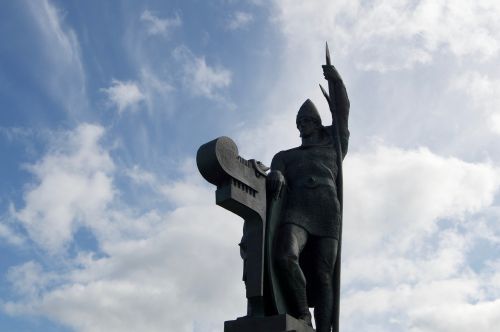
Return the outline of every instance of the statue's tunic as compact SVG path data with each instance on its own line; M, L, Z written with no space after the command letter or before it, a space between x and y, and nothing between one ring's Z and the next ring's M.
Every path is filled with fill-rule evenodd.
M337 156L333 138L333 126L322 127L323 137L322 143L315 145L305 145L277 153L273 159L271 166L272 170L279 170L285 176L287 195L286 205L281 223L288 223L295 224L304 228L312 235L339 239L340 225L340 204L337 196L336 181L338 169L337 164Z

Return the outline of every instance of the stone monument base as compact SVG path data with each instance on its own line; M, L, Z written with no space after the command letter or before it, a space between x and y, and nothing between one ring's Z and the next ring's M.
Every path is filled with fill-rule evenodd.
M242 317L235 320L224 322L224 332L314 332L315 330L309 326L291 316L286 314L263 317Z

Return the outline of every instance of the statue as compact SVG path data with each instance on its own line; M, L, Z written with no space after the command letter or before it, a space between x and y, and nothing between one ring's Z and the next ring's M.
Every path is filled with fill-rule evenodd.
M324 76L328 80L330 93L334 98L333 102L325 92L332 113L333 121L332 126L323 126L320 116L315 106L309 99L304 102L297 114L296 122L302 141L301 146L280 152L274 156L268 178L268 188L271 193L280 193L286 186L287 198L277 235L275 257L279 280L285 289L285 297L293 316L311 326L311 318L308 307L314 307L316 330L320 332L330 332L332 324L337 326L339 291L341 234L341 220L342 216L341 203L341 163L347 152L349 135L348 126L349 101L342 79L333 66L329 65L329 57L327 51L327 65L323 66Z
M247 316L225 323L225 332L244 331L278 332L286 331L313 332L309 307L313 307L317 332L339 331L340 263L342 224L342 161L346 154L349 136L348 125L349 102L345 87L339 74L331 64L327 44L326 51L326 64L322 69L329 86L329 94L320 86L332 113L332 126L323 126L319 113L313 103L308 98L299 109L296 120L302 143L299 147L277 153L273 158L270 169L254 159L247 160L238 155L236 144L229 137L222 137L200 146L197 156L198 168L205 179L217 186L216 203L239 215L245 220L240 248L244 264L243 279L245 283L248 303Z

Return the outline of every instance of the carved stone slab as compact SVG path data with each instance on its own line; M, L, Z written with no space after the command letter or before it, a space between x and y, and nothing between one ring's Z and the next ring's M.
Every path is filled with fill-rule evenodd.
M245 221L243 239L246 255L244 261L246 296L249 302L249 315L263 316L265 311L264 300L264 266L266 218L266 167L254 160L247 160L238 155L238 150L234 141L227 137L220 137L203 145L198 149L197 158L198 169L204 178L209 182L217 186L216 195L216 204L242 217Z

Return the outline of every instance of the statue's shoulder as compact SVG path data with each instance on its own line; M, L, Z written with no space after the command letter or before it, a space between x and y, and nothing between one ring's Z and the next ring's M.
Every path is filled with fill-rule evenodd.
M290 162L290 161L294 159L294 151L296 151L300 148L298 147L294 148L292 148L287 150L283 150L278 152L274 156L271 163L271 168L277 168L286 167L284 166Z
M275 155L273 159L276 158L280 159L282 158L286 158L292 154L296 151L300 149L300 146L289 149L280 151L277 153Z

